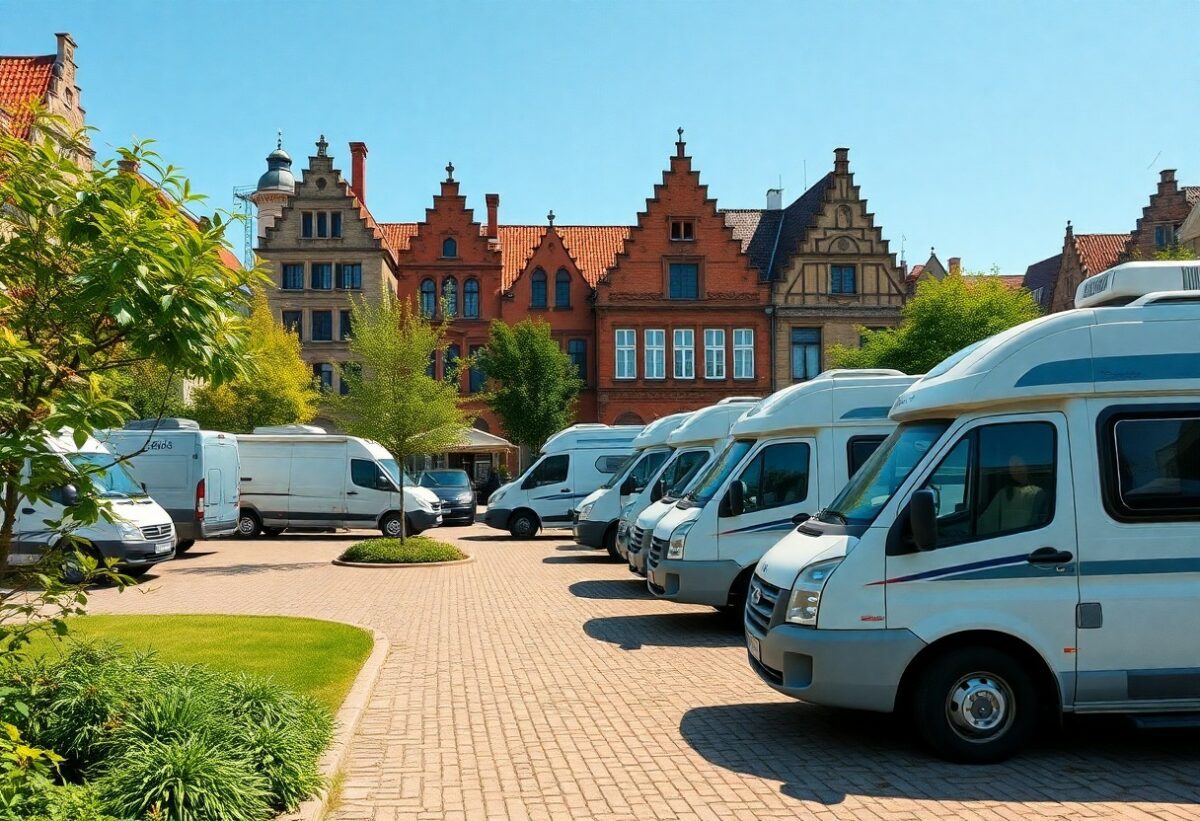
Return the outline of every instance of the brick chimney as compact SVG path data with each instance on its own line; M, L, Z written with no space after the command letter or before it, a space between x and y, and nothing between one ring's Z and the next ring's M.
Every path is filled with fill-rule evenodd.
M844 175L849 173L848 148L842 147L835 150L834 174Z
M485 196L487 208L487 237L490 239L498 239L498 210L500 199L499 193L489 193Z
M778 210L782 209L782 200L783 190L779 188L772 188L767 190L766 197L766 206L767 210Z
M1160 180L1158 186L1158 192L1160 195L1173 193L1177 192L1176 169L1165 169L1160 172Z
M948 261L948 272L951 274L961 274L961 257L950 257Z
M352 159L351 166L351 181L350 186L361 203L366 204L366 158L368 151L365 142L350 142L349 147Z

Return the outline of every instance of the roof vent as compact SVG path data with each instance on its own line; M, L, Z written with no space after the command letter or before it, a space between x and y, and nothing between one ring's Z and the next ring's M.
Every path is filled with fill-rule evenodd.
M1109 307L1167 301L1164 297L1171 294L1170 302L1188 298L1189 292L1200 295L1200 263L1188 264L1175 261L1148 261L1121 264L1086 279L1078 287L1075 300L1075 308Z
M182 418L164 418L160 419L146 419L130 421L125 424L124 428L130 430L200 430L199 424L194 420Z
M734 403L752 403L761 401L762 397L754 396L731 396L719 400L717 404L722 405Z

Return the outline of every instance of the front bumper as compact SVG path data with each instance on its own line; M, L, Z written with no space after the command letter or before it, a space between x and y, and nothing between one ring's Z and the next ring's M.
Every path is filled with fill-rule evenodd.
M723 607L728 604L730 589L743 569L736 561L728 560L704 561L663 559L654 567L647 567L648 588L658 598L681 602Z
M628 552L627 559L630 571L642 577L647 577L646 566L646 559L648 551L644 549L634 552Z
M508 523L513 510L506 508L498 508L488 507L483 516L483 521L485 525L492 528L505 531L509 530Z
M469 502L442 503L443 523L454 522L474 522L476 515L476 507L473 500Z
M157 542L153 541L126 542L118 540L96 540L91 542L106 559L113 558L117 560L119 567L139 567L152 565L175 558L175 538L172 534L169 538ZM161 545L167 545L168 549L161 549Z
M443 517L441 511L427 511L419 508L408 512L408 516L412 523L415 530L419 532L427 530L440 525L443 521Z
M575 542L584 546L594 548L604 548L604 537L611 523L593 520L578 520L573 522L572 526Z

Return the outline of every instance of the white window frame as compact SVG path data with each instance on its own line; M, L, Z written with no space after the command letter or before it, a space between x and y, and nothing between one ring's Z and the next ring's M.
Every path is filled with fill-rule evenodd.
M666 378L665 367L665 329L644 329L644 379L662 380Z
M614 378L618 380L632 380L637 378L636 330L632 328L617 328L615 332L615 358L614 363L615 369ZM623 361L630 366L630 373L621 372Z
M673 332L673 371L675 379L695 380L695 345L694 328L675 328ZM686 338L686 342L681 341Z
M726 379L725 344L725 328L705 328L704 333L705 371L705 379L717 381ZM710 334L714 336L714 341L710 343ZM715 341L719 334L719 342ZM710 368L710 352L712 355Z
M755 378L754 335L754 328L735 328L733 332L733 363L734 369L733 378L740 380L751 380ZM748 340L744 337L739 343L739 335L748 335Z

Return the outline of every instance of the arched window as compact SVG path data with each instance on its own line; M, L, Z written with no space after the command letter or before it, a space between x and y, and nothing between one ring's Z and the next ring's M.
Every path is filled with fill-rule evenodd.
M547 307L547 277L544 271L540 268L535 270L532 276L531 287L531 307L536 308L543 308Z
M456 278L448 277L443 281L442 288L442 295L446 316L452 318L458 316L458 290Z
M437 306L436 287L433 279L426 279L422 281L420 288L420 303L421 313L427 318L432 318L435 314Z
M443 378L447 383L456 384L459 382L459 362L461 355L461 347L457 344L451 344L447 347L444 359Z
M571 286L570 274L564 269L559 269L556 275L555 288L555 306L561 308L570 307L570 284Z
M626 411L617 417L613 424L618 425L644 425L645 423L641 417L637 413L630 411Z
M480 290L479 281L474 278L469 278L464 282L463 291L463 318L474 319L480 318Z
M455 239L451 237L448 237L443 240L442 249L442 256L446 258L453 258L457 257L457 243Z

